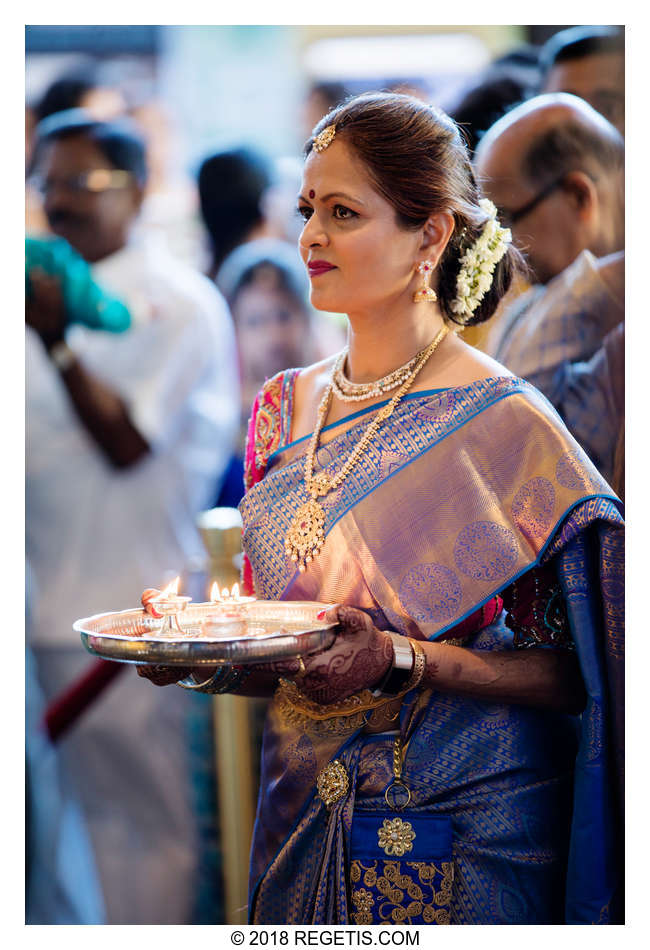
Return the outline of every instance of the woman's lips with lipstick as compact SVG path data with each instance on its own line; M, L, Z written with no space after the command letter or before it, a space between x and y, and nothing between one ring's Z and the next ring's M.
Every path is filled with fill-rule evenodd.
M325 261L318 260L308 262L308 270L310 277L317 276L333 269L335 269L335 266Z

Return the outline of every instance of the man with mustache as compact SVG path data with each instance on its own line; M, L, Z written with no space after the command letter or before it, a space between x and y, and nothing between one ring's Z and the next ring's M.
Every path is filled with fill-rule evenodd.
M233 331L225 302L210 281L173 259L163 248L135 234L146 181L145 148L136 130L125 122L99 122L80 110L51 116L39 126L33 162L50 227L89 262L94 280L128 307L133 321L129 331L115 335L68 324L61 289L55 278L31 273L32 293L27 315L27 558L35 581L29 633L45 698L50 702L88 667L89 659L71 625L75 619L102 611L123 609L138 603L141 589L191 570L204 553L194 518L214 493L229 456L238 421L238 386ZM102 885L107 923L190 923L198 852L189 783L184 728L189 699L182 691L161 700L127 669L77 722L60 747L67 778L84 807Z

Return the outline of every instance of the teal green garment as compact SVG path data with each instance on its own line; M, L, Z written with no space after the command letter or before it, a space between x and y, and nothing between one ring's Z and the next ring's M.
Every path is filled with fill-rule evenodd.
M61 282L65 307L67 324L74 323L84 324L92 329L120 333L128 329L131 324L131 314L122 301L108 294L93 279L89 265L63 238L25 238L26 298L31 294L30 272L37 267L49 275L58 277Z

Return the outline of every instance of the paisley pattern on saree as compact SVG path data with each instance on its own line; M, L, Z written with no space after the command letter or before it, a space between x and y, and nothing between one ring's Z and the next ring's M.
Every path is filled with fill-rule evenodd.
M354 908L352 918L356 924L450 924L449 905L452 897L453 863L407 862L380 860L366 861L352 860L350 878L353 888L351 897ZM354 889L354 885L362 883L362 887Z

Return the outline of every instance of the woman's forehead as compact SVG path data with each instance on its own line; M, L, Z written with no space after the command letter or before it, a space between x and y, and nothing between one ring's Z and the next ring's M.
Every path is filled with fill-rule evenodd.
M367 172L361 162L343 142L335 142L321 153L312 151L307 158L303 170L301 193L304 197L310 197L310 192L314 192L313 197L320 198L331 193L344 193L352 197L356 196L363 201L367 200L374 192Z

